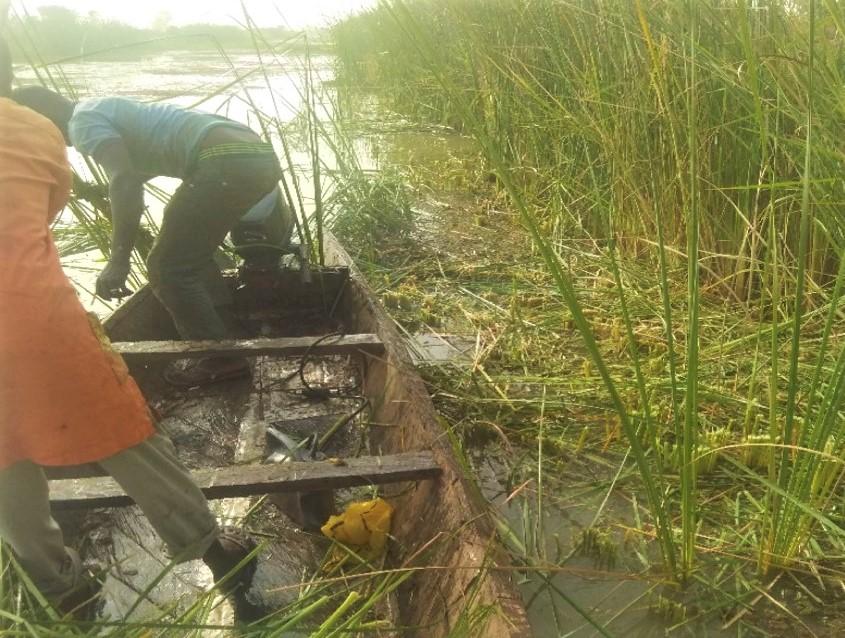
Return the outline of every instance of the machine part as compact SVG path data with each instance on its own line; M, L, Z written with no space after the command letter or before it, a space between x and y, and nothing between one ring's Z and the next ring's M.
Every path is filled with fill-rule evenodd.
M294 224L293 213L285 204L280 190L277 186L246 213L231 232L230 237L236 253L244 259L243 269L252 270L278 269L281 257L295 250L290 241Z

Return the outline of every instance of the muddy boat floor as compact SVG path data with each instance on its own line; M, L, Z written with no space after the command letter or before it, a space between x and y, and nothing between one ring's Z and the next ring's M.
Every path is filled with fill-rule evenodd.
M191 469L263 462L282 445L265 431L269 424L298 442L311 434L323 435L342 417L361 409L359 364L354 356L309 357L302 370L307 386L331 390L331 398L310 399L299 375L302 358L255 357L253 377L186 391L171 389L163 381L161 363L134 374L142 388L158 418L160 429L171 437L183 462ZM169 565L164 546L137 506L76 514L70 527L76 529L84 560L106 567L102 619L140 620L158 618L170 610L178 614L191 606L213 584L210 572L200 560L177 565L151 587ZM222 525L244 525L262 544L257 571L247 599L269 612L285 607L299 598L299 583L308 582L317 570L330 543L318 532L304 532L272 502L274 497L217 500L210 502ZM328 457L355 457L369 452L365 410L330 438L323 449ZM371 488L336 491L335 502L341 510L351 499L371 497ZM226 601L220 601L208 619L209 624L231 624L233 614Z

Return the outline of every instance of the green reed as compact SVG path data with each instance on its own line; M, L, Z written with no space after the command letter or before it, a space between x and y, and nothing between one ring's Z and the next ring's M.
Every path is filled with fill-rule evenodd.
M687 582L695 573L701 526L712 513L700 511L699 464L714 450L765 441L768 474L751 479L768 494L761 521L770 536L758 539L759 569L793 564L816 531L835 544L838 528L821 522L838 485L841 467L832 460L842 449L844 434L839 416L841 343L829 332L840 309L840 253L845 227L837 210L843 159L839 144L842 53L829 29L845 25L839 3L805 4L669 0L648 4L621 0L553 2L407 0L387 3L335 27L340 71L349 83L371 87L389 107L416 120L446 124L477 139L486 164L533 243L556 286L631 447L668 570ZM607 257L619 302L614 309L622 326L636 392L620 394L614 363L596 337L568 265L573 239L588 242ZM720 297L749 316L742 344L756 343L741 400L728 388L709 385L710 360L738 348L731 330L701 349L702 307L707 297ZM644 373L628 306L643 302L663 327L667 366ZM713 402L743 406L736 418L741 430L709 423ZM642 271L655 268L655 299L641 298L643 288L621 275L630 265ZM665 406L666 421L651 432L650 403ZM828 32L824 38L815 27L823 10ZM685 270L686 291L675 286L679 268ZM815 370L808 383L801 370ZM785 353L783 336L792 337Z

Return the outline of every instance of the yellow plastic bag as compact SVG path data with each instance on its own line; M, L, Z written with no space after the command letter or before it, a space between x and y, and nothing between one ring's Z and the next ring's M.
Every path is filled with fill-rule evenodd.
M332 515L326 524L322 526L321 531L326 536L350 547L370 560L384 551L391 527L391 521L394 508L386 501L380 498L369 501L351 503L341 515Z

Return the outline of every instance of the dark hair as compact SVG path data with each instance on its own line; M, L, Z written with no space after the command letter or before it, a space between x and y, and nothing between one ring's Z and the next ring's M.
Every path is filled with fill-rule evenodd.
M0 97L7 97L11 90L11 83L13 78L13 74L11 56L9 48L6 42L0 34Z
M68 137L67 129L69 121L73 113L74 103L58 93L38 85L32 85L16 89L11 94L11 98L19 104L29 108L46 117L61 131L67 141Z

